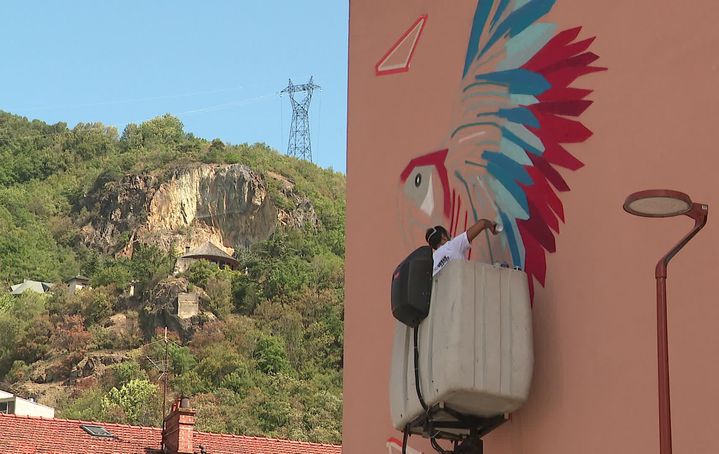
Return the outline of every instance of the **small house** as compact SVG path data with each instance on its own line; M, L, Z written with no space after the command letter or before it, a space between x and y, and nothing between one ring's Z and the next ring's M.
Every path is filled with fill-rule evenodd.
M24 279L22 283L13 285L11 287L10 293L14 295L20 295L26 291L30 291L43 294L49 291L53 287L52 283Z
M195 262L202 259L207 260L218 265L221 268L229 267L234 270L239 266L239 262L219 247L209 241L193 249L186 247L185 254L178 259L175 266L175 274L179 274L185 271Z
M66 281L68 288L68 293L73 294L82 289L89 286L89 278L79 275L78 275Z
M54 418L55 409L35 402L34 399L24 399L7 392L0 391L0 414L4 414L22 416L32 416L48 418Z

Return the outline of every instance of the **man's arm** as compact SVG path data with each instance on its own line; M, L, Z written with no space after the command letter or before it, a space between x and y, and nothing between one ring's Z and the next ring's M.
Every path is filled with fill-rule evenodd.
M490 229L490 231L494 234L498 233L496 229L497 229L497 224L487 219L480 219L466 231L468 241L471 243L480 233L486 229Z

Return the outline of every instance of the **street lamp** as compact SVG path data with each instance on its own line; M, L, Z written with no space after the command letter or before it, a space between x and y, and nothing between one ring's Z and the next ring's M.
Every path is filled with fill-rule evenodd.
M660 259L656 266L655 271L657 290L657 342L658 364L659 424L660 454L671 454L672 450L668 350L666 289L667 267L670 260L703 228L707 221L708 211L708 205L693 202L687 194L671 190L659 189L636 192L628 196L623 206L624 210L631 214L646 217L671 217L681 215L685 215L693 219L695 223L691 231L680 240L678 244Z

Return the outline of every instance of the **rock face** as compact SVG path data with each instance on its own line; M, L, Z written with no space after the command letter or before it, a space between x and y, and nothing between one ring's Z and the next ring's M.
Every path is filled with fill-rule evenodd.
M114 353L101 353L97 352L90 355L86 355L83 359L74 366L70 374L69 381L70 384L80 378L102 375L106 367L129 360L128 356L124 354Z
M231 253L238 247L246 247L255 242L268 238L279 224L316 226L318 222L316 214L309 200L295 193L293 183L275 173L269 176L281 182L282 194L294 207L288 210L278 209L272 200L262 176L243 165L226 165L204 164L190 166L176 170L165 178L155 175L130 175L117 182L107 183L95 193L88 196L87 203L90 212L97 213L82 229L84 240L88 245L108 253L131 255L135 243L152 244L167 250L173 246L183 251L186 246L195 247L209 240Z

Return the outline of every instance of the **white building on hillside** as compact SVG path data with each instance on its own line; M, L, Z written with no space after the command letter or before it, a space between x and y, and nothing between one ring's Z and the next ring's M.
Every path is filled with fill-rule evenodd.
M0 391L0 413L21 416L32 416L50 418L54 418L55 409L38 403L31 399L24 399L7 392Z
M13 285L11 287L11 294L15 295L19 295L27 291L32 291L38 293L46 293L53 287L52 283L41 282L32 280L24 279L22 283Z

